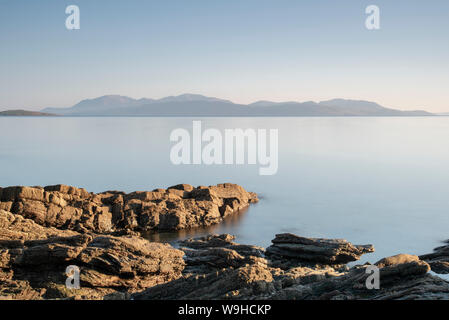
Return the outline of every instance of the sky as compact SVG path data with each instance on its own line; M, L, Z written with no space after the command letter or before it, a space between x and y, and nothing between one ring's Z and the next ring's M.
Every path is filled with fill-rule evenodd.
M138 98L158 98L186 93L203 94L246 104L260 100L281 101L320 101L335 98L357 99L374 101L388 107L406 110L423 109L433 112L449 112L449 0L422 1L408 0L312 0L163 0L156 1L146 0L119 1L107 0L0 0L0 110L13 109L39 110L45 107L68 107L84 99L110 94L117 94ZM380 30L368 30L365 26L367 5L377 5L380 10ZM80 10L80 30L67 30L65 8L76 4Z

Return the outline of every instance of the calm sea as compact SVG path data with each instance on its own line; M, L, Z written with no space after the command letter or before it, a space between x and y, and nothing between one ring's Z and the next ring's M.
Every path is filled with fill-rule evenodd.
M56 118L4 117L0 120L0 185L48 185L62 183L85 188L89 191L121 190L127 192L165 187L180 183L196 185L210 185L225 182L237 183L259 194L261 201L245 212L213 228L188 231L177 234L161 234L152 238L166 241L213 232L235 234L238 242L267 246L276 233L289 232L304 236L332 238L344 238L356 244L374 244L377 252L365 256L362 260L374 262L379 258L399 253L421 254L429 252L449 236L449 117L385 118L326 118L200 118L102 117L66 117ZM185 165L175 166L170 161L170 132L177 128L192 129L192 120L202 120L203 128L230 129L236 128L279 129L279 168L276 176L262 176L258 174L259 165Z

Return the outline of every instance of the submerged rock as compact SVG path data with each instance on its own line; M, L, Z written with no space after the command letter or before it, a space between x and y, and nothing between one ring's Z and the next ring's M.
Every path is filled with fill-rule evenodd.
M0 188L0 208L33 220L40 225L83 232L92 231L103 233L126 229L142 231L153 230L162 230L169 231L202 226L207 226L221 222L227 216L238 212L252 203L258 201L257 194L245 191L241 186L227 183L208 187L201 186L196 188L186 184L178 185L165 189L156 189L150 192L140 191L127 194L117 191L109 191L97 194L88 192L84 189L63 185L40 187L14 187Z

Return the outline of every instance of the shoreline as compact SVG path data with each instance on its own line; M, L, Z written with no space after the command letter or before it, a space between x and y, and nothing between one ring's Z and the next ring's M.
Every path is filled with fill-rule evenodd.
M174 203L190 203L184 214L198 215L198 208L207 208L205 216L218 211L220 219L201 220L205 224L220 223L225 215L231 216L257 200L257 195L247 192L239 185L224 184L216 186L194 188L189 185L180 185L154 191L125 194L114 190L94 195L82 189L61 185L45 187L9 187L0 189L0 299L120 299L124 300L159 299L241 299L245 300L262 299L313 299L449 299L449 282L428 272L444 274L449 272L449 245L437 248L433 253L419 256L404 254L384 258L374 263L356 264L363 254L374 252L373 245L355 245L343 239L307 238L288 233L276 235L268 248L234 242L235 237L229 234L213 235L177 240L172 244L147 240L136 231L143 225L119 224L124 220L113 220L114 214L130 212L126 210L117 210L117 196L124 198L122 204L162 203L172 209ZM76 266L80 272L80 289L66 288L67 275L65 271L68 266ZM375 265L380 275L380 290L367 289L366 284L370 275L367 270ZM60 205L59 215L48 209ZM181 225L172 223L175 229Z

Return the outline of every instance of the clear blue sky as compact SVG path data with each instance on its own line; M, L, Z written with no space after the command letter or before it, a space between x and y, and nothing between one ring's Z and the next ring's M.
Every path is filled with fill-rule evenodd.
M47 106L58 107L70 106L83 99L109 94L156 98L184 93L198 93L244 103L260 100L287 101L323 100L333 98L349 98L375 101L387 106L406 110L422 108L432 111L449 111L449 1L377 0L364 1L350 0L307 1L293 0L197 0L161 1L135 0L131 1L71 0L0 0L0 109L26 108L36 110ZM381 30L370 31L365 28L365 7L371 4L380 6ZM81 29L69 31L65 27L65 7L72 4L78 5L81 12Z

